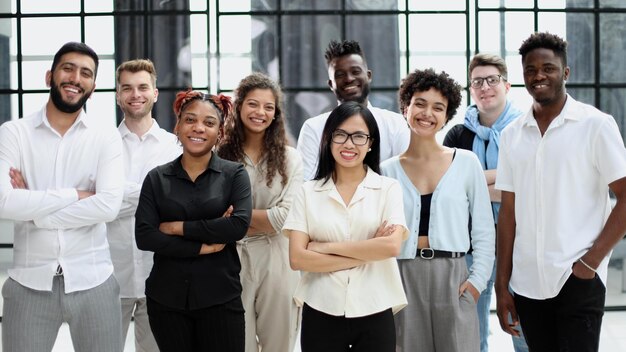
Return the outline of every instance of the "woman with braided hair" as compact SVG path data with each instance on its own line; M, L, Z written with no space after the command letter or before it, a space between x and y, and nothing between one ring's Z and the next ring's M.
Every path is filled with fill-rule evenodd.
M223 134L224 118L230 114L232 107L229 97L209 95L196 91L188 90L177 94L173 109L177 119L174 130L184 151L180 157L149 172L143 184L136 214L136 240L139 249L155 252L154 265L146 283L147 305L150 325L160 351L221 351L244 352L244 311L241 299L240 264L235 241L242 239L249 227L252 207L250 181L243 164L222 159L212 150Z

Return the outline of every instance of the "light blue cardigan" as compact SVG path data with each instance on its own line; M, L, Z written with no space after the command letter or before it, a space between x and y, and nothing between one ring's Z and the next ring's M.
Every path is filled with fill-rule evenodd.
M471 239L474 261L470 271L469 280L480 293L485 289L492 270L495 257L495 229L488 189L482 168L475 154L470 151L457 149L453 162L441 179L433 193L430 213L429 232L429 243L433 249L458 252L467 252L470 247L470 236L468 226L470 215L472 220ZM397 156L384 161L381 165L382 174L396 179L400 182L403 193L403 200L409 236L403 243L398 260L416 258L420 217L421 195L405 173Z

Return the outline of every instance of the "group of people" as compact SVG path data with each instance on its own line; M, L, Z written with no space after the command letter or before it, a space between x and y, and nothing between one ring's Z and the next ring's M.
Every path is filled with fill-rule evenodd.
M299 335L302 351L487 351L489 308L494 282L500 328L512 335L515 351L597 351L604 304L607 265L611 250L626 232L626 150L614 118L567 95L564 84L569 75L565 40L551 33L533 33L520 47L525 85L534 102L526 113L517 110L506 97L510 87L505 60L492 54L478 54L469 62L469 90L474 104L468 108L463 123L453 127L440 145L436 136L455 115L462 102L461 85L444 72L418 68L403 79L398 92L401 114L374 107L368 100L372 75L358 41L331 41L325 53L330 88L339 101L336 109L304 121L295 149L288 144L281 86L265 74L253 73L242 79L231 98L188 89L178 93L172 107L176 123L172 134L159 127L151 112L158 95L154 65L146 59L126 61L116 69L117 102L125 117L116 130L82 109L95 87L99 56L84 43L66 43L56 54L46 77L50 98L38 113L0 126L0 217L15 221L14 264L3 287L3 351L51 351L61 324L68 323L75 351L121 351L133 317L136 351L200 351L291 352ZM609 190L617 201L612 208Z

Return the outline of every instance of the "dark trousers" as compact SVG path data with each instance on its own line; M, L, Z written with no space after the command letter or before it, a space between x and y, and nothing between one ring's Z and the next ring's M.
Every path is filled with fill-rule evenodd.
M165 352L243 352L245 348L245 332L244 311L240 297L220 305L196 310L183 310L167 307L147 297L147 308L150 326L160 351Z
M363 317L353 318L347 318L343 316L333 316L316 310L305 304L302 313L301 340L301 352L344 352L348 351L369 352L395 352L395 328L393 316L391 309Z
M600 334L606 291L605 286L597 275L589 280L577 278L572 274L556 297L550 299L540 300L530 299L516 294L514 299L516 308L527 344L530 352L598 352Z

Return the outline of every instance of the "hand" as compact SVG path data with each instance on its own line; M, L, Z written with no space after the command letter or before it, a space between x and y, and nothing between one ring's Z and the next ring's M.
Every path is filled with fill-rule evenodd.
M224 213L222 217L230 217L234 209L232 205L230 205L226 211Z
M174 221L172 222L164 222L159 225L159 230L165 234L168 235L177 235L182 236L183 234L183 222L181 221Z
M394 232L396 228L396 224L387 225L387 220L385 220L377 229L374 235L374 238L381 237L389 236L390 235Z
M515 327L519 327L519 320L514 303L513 297L511 293L507 289L500 292L496 289L497 307L497 314L501 328L505 332L513 336L519 337L520 335L519 331L513 328Z
M91 196L95 195L95 192L79 190L77 190L77 193L80 201L81 200L87 198Z
M588 268L584 265L578 261L577 261L573 264L572 269L572 274L576 277L581 279L585 279L589 280L594 278L596 273Z
M468 289L470 293L474 299L474 302L477 303L479 299L480 295L480 293L469 281L465 281L459 288L459 297Z
M225 244L207 244L203 243L200 250L199 255L203 255L216 253L221 251L225 248Z
M11 184L14 189L28 189L28 187L21 173L18 169L11 167L9 172L10 180Z

